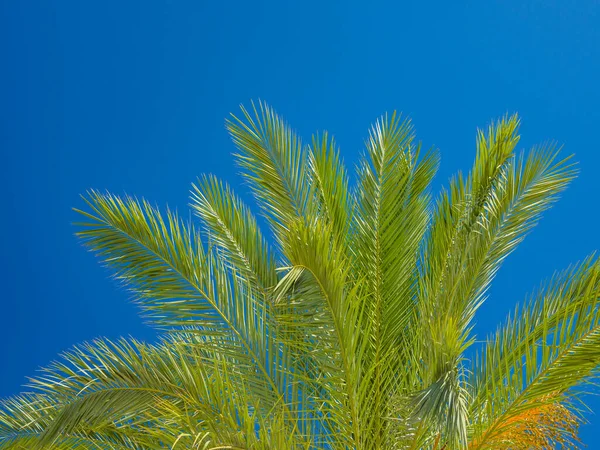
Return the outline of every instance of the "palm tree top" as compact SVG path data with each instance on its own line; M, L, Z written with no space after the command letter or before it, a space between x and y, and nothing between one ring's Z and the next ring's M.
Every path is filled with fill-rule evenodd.
M477 132L475 161L468 175L457 174L434 200L429 188L439 165L438 150L421 148L409 119L395 113L381 117L372 127L352 182L333 138L322 132L305 145L288 124L267 105L259 101L227 121L227 128L237 148L235 158L269 228L264 235L253 212L227 185L213 176L204 176L191 186L190 205L201 226L183 219L174 211L162 212L144 200L94 191L87 193L78 235L133 293L144 315L165 333L158 343L98 340L75 348L30 381L33 392L5 400L0 404L0 449L50 448L139 449L519 449L570 448L578 445L577 428L582 419L582 394L594 381L600 361L600 265L594 255L553 277L512 312L495 333L476 343L473 328L477 314L503 261L520 243L576 175L576 166L553 145L538 146L527 152L517 152L519 117L506 116Z

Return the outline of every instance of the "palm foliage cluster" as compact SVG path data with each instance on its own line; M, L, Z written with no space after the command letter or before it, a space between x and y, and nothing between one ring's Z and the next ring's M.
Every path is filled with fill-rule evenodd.
M458 174L434 202L429 189L440 160L436 151L424 151L416 141L411 123L396 114L380 118L371 130L352 184L333 139L326 134L317 135L307 146L271 108L259 103L226 123L239 152L235 157L269 227L269 235L262 235L257 219L230 187L210 175L200 179L191 190L191 207L202 225L199 229L170 210L164 214L146 201L96 192L89 193L79 234L134 294L146 316L165 333L158 343L96 341L72 350L30 382L35 391L3 401L0 412L0 449L72 449L532 449L576 446L582 394L594 379L600 359L600 264L593 256L557 275L522 303L486 341L477 344L473 332L474 319L500 266L575 175L575 168L552 144L516 154L519 122L515 116L503 118L477 134L475 163L467 175Z

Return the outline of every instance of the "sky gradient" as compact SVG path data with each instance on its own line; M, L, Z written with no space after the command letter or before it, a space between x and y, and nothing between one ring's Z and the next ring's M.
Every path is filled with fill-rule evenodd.
M0 232L2 239L0 326L0 398L19 392L27 377L75 344L101 336L116 339L124 335L152 341L156 333L140 319L127 294L73 236L78 217L70 208L84 206L79 196L90 188L142 196L162 207L168 205L188 215L188 187L201 173L214 173L245 193L230 155L234 148L224 128L224 117L252 99L263 99L277 109L307 140L314 131L326 129L335 135L347 165L354 166L370 125L383 112L397 110L412 117L420 141L441 150L442 164L434 184L436 191L457 170L468 170L474 157L476 129L506 113L519 112L522 121L520 149L555 139L580 162L581 175L499 272L488 302L481 308L476 330L481 339L505 318L506 314L543 280L599 248L599 153L597 131L600 120L600 2L587 0L424 2L297 2L302 7L273 2L88 2L66 1L8 1L0 3L0 111L1 191L4 196ZM589 449L600 448L594 430L600 426L600 400L589 401L597 410L581 433Z

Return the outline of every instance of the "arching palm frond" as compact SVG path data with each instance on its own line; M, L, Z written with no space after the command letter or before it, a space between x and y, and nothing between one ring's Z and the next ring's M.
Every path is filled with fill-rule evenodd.
M543 418L538 418L539 425L548 425L554 429L554 433L540 438L567 442L573 440L576 429L573 425L572 413L565 412L578 397L568 393L592 376L600 363L600 263L591 256L583 263L558 275L530 301L521 308L517 308L506 324L493 335L480 353L472 381L473 390L472 414L477 417L472 448L498 448L500 440L506 448L518 448L524 436L514 434L514 429L522 426L524 419L541 408L548 408Z
M34 400L30 397L15 400L5 406L10 427L19 439L26 439L42 448L59 443L64 439L87 441L123 448L163 448L166 443L175 448L196 448L193 443L201 435L203 443L244 446L262 439L256 427L275 438L283 438L298 445L302 442L286 425L281 405L264 410L249 393L254 388L231 365L218 361L198 343L197 335L184 336L178 335L157 346L149 346L135 342L122 342L115 344L105 341L97 341L66 354L62 361L45 370L43 376L32 380L32 386L45 393ZM34 406L41 403L44 407L43 412Z
M228 359L239 370L247 366L248 373L247 382L255 388L255 392L266 407L278 403L285 394L285 387L278 382L281 378L277 371L284 369L279 359L287 357L267 331L269 324L268 303L264 296L253 295L251 280L240 276L245 267L231 269L233 261L226 262L222 256L211 249L205 250L198 233L193 226L186 226L171 212L165 220L158 211L146 203L129 198L122 200L114 196L91 193L89 203L96 214L84 213L92 222L84 223L85 228L80 234L88 245L106 259L107 263L117 269L117 278L123 280L133 291L142 307L160 327L193 327L194 332L203 338L202 345L216 357Z

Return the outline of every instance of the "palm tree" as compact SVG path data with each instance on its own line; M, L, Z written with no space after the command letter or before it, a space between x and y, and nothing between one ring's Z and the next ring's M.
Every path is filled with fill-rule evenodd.
M0 448L107 449L531 449L575 447L582 406L581 395L594 380L600 361L600 263L593 256L557 275L514 310L499 330L482 343L473 334L474 319L502 262L512 252L575 175L574 165L550 144L517 155L518 117L505 117L477 135L477 152L471 173L454 177L434 203L428 190L438 165L437 151L423 151L415 141L411 123L395 114L381 118L372 128L352 185L336 146L327 134L317 135L307 147L273 110L261 103L226 122L239 153L235 156L268 224L269 236L263 235L252 212L229 187L210 175L200 179L191 192L191 206L203 225L200 231L170 210L163 214L146 201L91 191L86 198L88 206L79 234L134 294L146 316L165 333L158 343L96 341L76 348L30 382L35 392L4 400L0 413Z

